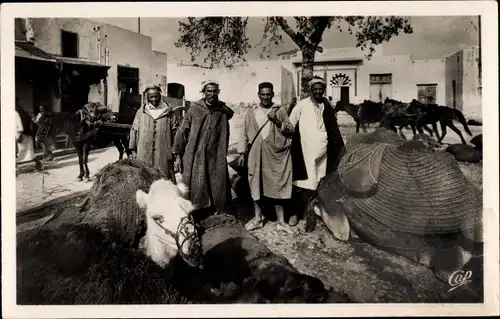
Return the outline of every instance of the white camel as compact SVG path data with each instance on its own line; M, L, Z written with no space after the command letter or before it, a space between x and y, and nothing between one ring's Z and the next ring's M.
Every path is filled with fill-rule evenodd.
M181 183L176 185L168 180L162 179L156 181L152 184L148 194L141 190L137 190L136 195L136 200L139 206L145 210L147 225L146 233L143 244L144 253L160 266L166 268L171 260L179 253L187 263L193 266L198 266L200 261L199 259L201 252L200 238L190 214L196 207L188 200L185 197L189 190L185 184Z

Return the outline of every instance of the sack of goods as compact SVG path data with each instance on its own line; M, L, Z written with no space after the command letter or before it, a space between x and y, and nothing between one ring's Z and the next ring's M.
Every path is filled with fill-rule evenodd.
M89 125L96 126L96 124L104 122L116 122L116 117L112 111L105 107L102 103L98 102L90 102L83 107L81 111L82 121L87 122Z

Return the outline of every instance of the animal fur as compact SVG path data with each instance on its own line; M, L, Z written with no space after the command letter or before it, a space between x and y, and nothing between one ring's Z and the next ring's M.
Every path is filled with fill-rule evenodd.
M417 128L419 133L423 133L422 128L424 124L432 124L439 143L443 140L446 134L446 127L448 127L456 133L460 137L463 144L467 144L461 132L453 123L453 121L457 121L462 124L467 134L473 136L467 124L467 122L463 114L460 110L450 108L445 106L441 106L434 104L424 104L412 99L409 107L412 111L420 114L417 123ZM439 136L437 130L437 124L439 121L443 135Z
M144 214L144 210L140 208L136 201L136 191L139 189L143 191L148 192L151 185L154 181L165 177L159 170L138 160L126 159L108 165L101 169L96 175L96 179L90 191L86 204L82 209L86 211L83 221L103 230L111 229L119 235L121 241L134 247L138 247L140 239L144 236L146 227Z
M127 159L108 165L102 169L83 208L83 217L60 225L35 229L23 235L17 246L17 280L18 304L95 304L172 303L187 302L169 284L171 269L163 269L139 250L139 241L145 232L144 214L136 203L135 194L138 188L148 192L153 181L162 177L159 171L140 161Z
M182 183L176 184L169 180L161 179L152 183L148 195L141 190L137 190L136 195L137 202L140 207L145 209L147 228L144 243L144 250L145 254L158 264L163 267L169 264L179 251L176 241L173 237L165 232L166 229L174 233L178 230L178 226L181 222L182 218L187 218L195 208L189 200L185 199L189 191L186 185ZM193 257L197 256L196 263L192 266L198 266L201 261L201 245L199 245L199 235L194 225L190 224L182 227L182 231L178 234L178 242L183 243L180 248L186 256ZM187 239L185 231L194 235L193 239Z
M25 236L17 245L17 302L22 305L68 305L99 304L148 304L181 303L188 301L169 285L168 271L161 268L139 251L120 242L112 232L102 232L89 225L82 224L76 225L66 224L57 229L46 228L41 230L35 230Z
M482 151L483 147L483 136L484 135L480 134L471 139L470 143L474 145L477 150Z
M426 134L419 134L421 133L417 134L413 137L413 141L418 141L422 143L427 148L433 150L440 148L440 144L436 141L430 136Z
M328 291L319 279L299 273L284 257L274 254L247 231L235 218L228 215L218 215L204 220L201 226L204 255L204 270L187 267L177 255L165 270L145 255L139 248L139 239L144 233L144 215L136 202L137 187L148 193L152 183L161 173L142 162L127 159L109 165L102 169L84 208L87 212L85 218L55 227L48 226L30 231L22 236L17 245L17 303L26 305L97 304L145 304L197 302L202 303L252 302L257 303L314 302L349 302L348 298L334 291ZM219 291L220 295L205 292L207 285ZM222 224L214 225L219 220Z
M231 283L236 287L229 296L219 299L219 302L285 303L294 302L308 303L315 302L325 302L328 297L330 301L349 302L348 298L337 292L327 290L319 279L299 273L284 257L274 254L254 237L232 216L223 214L209 217L202 222L201 226L204 231L202 239L204 254L204 271L206 277L205 282L219 290Z
M383 104L374 102L368 100L364 100L361 104L357 105L340 101L338 101L334 109L334 113L339 111L343 111L349 114L353 118L356 123L356 133L358 133L361 126L366 133L366 128L365 124L381 122L384 114L383 109Z
M446 151L454 156L457 161L462 162L477 163L482 160L482 151L479 150L469 145L459 144L452 144L446 148Z

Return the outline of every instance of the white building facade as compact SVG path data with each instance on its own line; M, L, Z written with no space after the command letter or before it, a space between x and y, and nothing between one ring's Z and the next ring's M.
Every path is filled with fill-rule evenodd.
M466 117L481 120L481 100L476 61L477 51L465 49L450 56L439 59L414 60L410 54L385 56L381 47L378 47L371 59L367 59L364 52L356 48L327 49L322 53L316 53L313 73L324 78L327 82L326 96L331 96L333 103L342 100L356 104L367 100L381 102L388 98L406 102L416 99L422 102L444 105L462 110ZM232 103L258 101L257 86L262 81L272 82L275 87L275 102L285 104L301 93L301 51L292 50L279 54L278 60L258 61L251 61L245 65L231 69L223 68L207 69L198 67L177 65L173 64L168 66L168 81L183 84L186 88L186 99L191 100L199 99L201 95L199 86L202 80L211 79L219 81L221 85L220 99Z
M427 60L413 60L410 55L383 56L379 48L371 59L367 59L362 51L355 48L325 50L322 54L318 53L314 65L314 74L323 77L327 82L326 96L331 96L334 103L341 100L356 104L368 100L379 102L389 98L406 102L416 99L423 101L432 101L439 104L445 104L446 100L445 87L445 65L443 59ZM296 77L301 78L301 59L300 54L292 59L296 72ZM297 89L301 90L300 81L297 81Z

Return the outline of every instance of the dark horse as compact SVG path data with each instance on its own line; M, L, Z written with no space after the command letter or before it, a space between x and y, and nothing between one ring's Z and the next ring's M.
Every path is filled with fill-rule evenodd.
M417 128L421 134L423 133L422 129L423 125L430 124L432 125L440 144L446 135L446 127L449 127L461 138L462 144L467 144L461 132L453 123L454 119L462 124L467 134L473 136L467 124L467 122L462 112L459 110L435 104L425 104L413 99L409 106L409 110L420 114L417 120ZM442 130L442 134L440 137L437 130L437 122L439 122Z
M88 166L88 158L90 151L92 145L99 147L103 147L108 145L112 142L119 151L119 159L123 159L124 150L129 158L132 152L128 149L128 142L129 138L128 134L122 134L120 135L107 133L96 130L87 131L84 135L78 137L81 127L80 116L75 113L64 113L52 113L49 121L45 121L43 125L50 125L49 129L43 126L42 130L47 131L49 136L54 137L61 133L66 133L69 137L76 151L78 156L80 172L77 178L78 181L82 181L84 177L86 181L90 181L90 172ZM128 124L126 119L118 115L118 122L122 122L122 124Z
M356 133L360 133L359 132L360 125L363 128L364 132L367 132L365 124L372 123L376 123L380 122L383 118L384 113L383 110L383 104L381 103L373 102L368 100L364 100L364 102L358 105L357 105L342 101L338 101L334 109L334 113L340 111L344 111L352 117L356 123Z
M383 105L384 110L384 114L383 118L380 123L380 127L383 127L392 131L397 132L396 126L399 127L399 132L402 137L406 139L402 131L403 128L410 126L412 130L414 136L416 136L417 122L418 119L421 114L420 110L414 110L410 109L410 104L388 98L386 98ZM422 124L422 128L424 129L432 136L433 131L426 126L428 125Z

